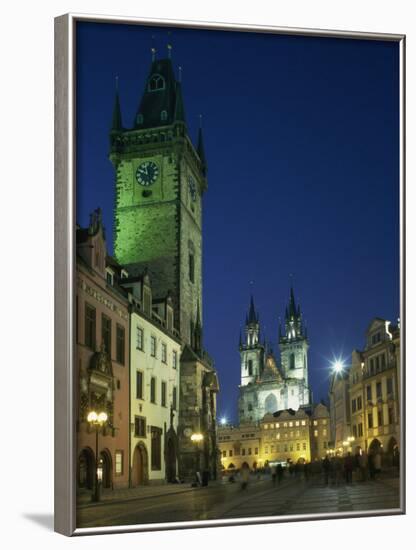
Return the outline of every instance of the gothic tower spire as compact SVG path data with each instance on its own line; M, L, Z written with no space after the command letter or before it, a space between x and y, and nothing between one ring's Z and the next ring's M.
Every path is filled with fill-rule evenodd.
M113 115L112 119L111 132L120 132L123 130L122 123L122 119L120 103L119 97L118 86L118 77L116 77L116 89L114 105L113 110Z

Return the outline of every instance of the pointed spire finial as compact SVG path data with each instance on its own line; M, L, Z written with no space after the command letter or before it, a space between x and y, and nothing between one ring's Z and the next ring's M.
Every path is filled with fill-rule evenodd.
M168 37L167 49L168 51L168 59L171 59L172 51L173 48L171 39L171 35L172 35L171 31L168 31L167 35Z
M120 103L119 98L119 80L117 75L115 78L115 99L114 103L112 123L111 130L113 132L117 132L122 130L122 120Z
M198 134L197 151L199 158L201 162L201 166L203 175L205 176L207 171L207 165L206 161L203 141L202 130L202 114L200 114L199 117L199 127Z

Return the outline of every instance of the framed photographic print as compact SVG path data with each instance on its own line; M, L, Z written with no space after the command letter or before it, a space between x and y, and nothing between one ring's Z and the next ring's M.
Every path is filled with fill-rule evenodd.
M55 308L55 530L66 535L211 526L404 513L404 348L404 36L65 14L55 20L56 123L55 184L56 285Z

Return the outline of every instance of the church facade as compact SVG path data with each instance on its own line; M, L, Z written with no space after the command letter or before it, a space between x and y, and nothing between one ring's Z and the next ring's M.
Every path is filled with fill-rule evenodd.
M303 321L300 306L296 304L293 289L291 287L289 303L286 307L284 329L279 325L279 338L280 362L271 349L267 349L266 341L261 342L259 316L252 297L248 314L246 318L244 339L240 336L239 348L241 359L241 383L239 387L239 419L241 424L261 421L266 414L272 414L278 411L290 409L296 411L311 404L311 394L308 383L308 350L309 346L306 328Z

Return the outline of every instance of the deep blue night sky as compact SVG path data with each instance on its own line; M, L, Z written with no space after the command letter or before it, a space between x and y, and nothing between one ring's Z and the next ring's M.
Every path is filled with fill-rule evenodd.
M166 42L172 41L174 67L182 66L182 86L189 132L195 140L201 112L208 168L208 190L204 198L204 339L206 348L213 357L220 376L219 414L235 420L240 372L238 337L253 292L263 330L277 352L278 317L284 315L291 279L307 323L310 343L309 373L315 401L327 397L329 365L334 356L343 356L348 362L352 349L364 347L364 332L374 316L396 321L399 314L399 48L395 43L373 41L179 29L160 28L109 24L77 23L77 222L87 226L89 212L100 205L103 210L109 248L112 253L114 175L108 152L116 74L118 78L124 127L131 127L150 66L152 43L158 48L158 57L166 57Z

